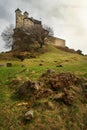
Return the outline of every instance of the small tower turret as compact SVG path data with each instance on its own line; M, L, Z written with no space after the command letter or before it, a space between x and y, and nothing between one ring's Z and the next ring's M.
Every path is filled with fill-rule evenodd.
M19 13L20 15L21 11L18 7L15 11L15 13Z
M29 13L28 12L24 12L24 18L28 18L29 16L28 17Z
M16 16L16 28L20 28L23 27L23 15L20 13L22 13L20 9L19 8L15 10Z

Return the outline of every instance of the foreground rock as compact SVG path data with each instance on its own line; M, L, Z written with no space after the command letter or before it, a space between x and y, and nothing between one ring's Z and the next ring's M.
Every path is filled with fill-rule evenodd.
M26 112L24 116L25 119L27 120L31 120L34 116L34 111L32 110L30 110Z
M12 63L7 63L6 66L8 67L12 67Z

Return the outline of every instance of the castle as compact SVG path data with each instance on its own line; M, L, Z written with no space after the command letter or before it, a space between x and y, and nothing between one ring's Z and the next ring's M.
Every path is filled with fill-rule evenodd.
M25 11L22 15L22 13L20 9L16 9L15 11L16 15L16 28L27 28L36 24L39 24L37 25L42 26L41 21L39 21L35 19L32 18L34 17L29 18L29 13Z
M42 25L41 21L39 21L31 17L30 19L29 14L28 12L24 12L22 15L22 11L20 9L16 9L15 12L16 19L15 23L16 23L14 31L15 32L17 31L16 30L21 28L26 29L31 26L34 26L36 23L38 26L42 26ZM51 36L49 38L48 36L45 40L45 43L48 44L52 44L56 46L63 47L65 47L65 40L55 37ZM15 35L16 33L14 33L15 41L17 41L19 44L19 38L20 40L21 42L21 40L18 36L18 39L16 35L16 38ZM14 48L19 48L17 46L19 45L16 43L13 48L16 49ZM24 44L26 44L25 41ZM20 49L20 46L19 47Z

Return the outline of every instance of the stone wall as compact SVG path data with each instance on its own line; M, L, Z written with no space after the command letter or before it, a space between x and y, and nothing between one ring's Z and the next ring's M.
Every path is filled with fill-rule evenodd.
M20 13L17 12L16 15L16 28L20 28L23 27L23 22L24 16Z
M30 20L26 14L20 14L22 13L18 11L17 13L16 11L16 28L21 28L22 27L26 28L32 25L34 25L32 21Z
M26 28L31 26L35 24L27 18L28 19L24 19L23 22L23 27Z
M56 46L65 47L65 40L51 36L45 39L45 41L46 44L52 44Z
M54 45L57 46L65 47L65 40L59 38L55 38L54 36Z

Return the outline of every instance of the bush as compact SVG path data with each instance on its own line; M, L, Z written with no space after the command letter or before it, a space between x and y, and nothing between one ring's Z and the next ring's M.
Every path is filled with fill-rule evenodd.
M76 52L78 53L76 54L83 55L81 50L77 50Z
M12 67L12 63L7 63L6 66L8 67Z

